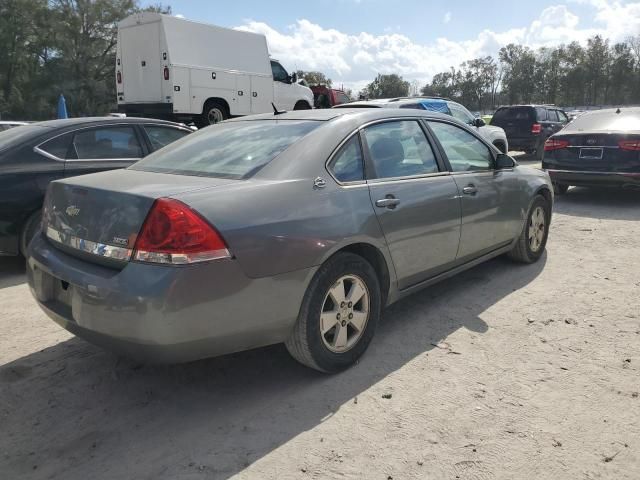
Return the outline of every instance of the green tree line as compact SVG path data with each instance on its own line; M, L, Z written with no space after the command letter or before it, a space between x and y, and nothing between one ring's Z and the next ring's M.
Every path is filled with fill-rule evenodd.
M117 23L127 16L141 10L139 0L0 0L0 104L0 118L37 120L55 118L57 99L61 93L65 95L69 114L75 116L104 114L115 109L115 89L114 70L117 33ZM157 5L144 10L170 12L169 8Z
M488 56L475 59L462 63L458 68L436 74L430 82L422 88L422 95L438 95L456 100L476 110L492 109L501 104L534 103L548 103L565 106L640 104L640 34L623 42L613 44L600 36L589 38L585 47L576 42L551 48L545 47L535 51L522 45L510 44L499 50L498 60Z

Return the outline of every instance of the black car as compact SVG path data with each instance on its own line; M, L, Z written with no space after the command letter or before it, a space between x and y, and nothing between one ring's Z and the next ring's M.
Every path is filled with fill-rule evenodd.
M66 177L126 167L156 150L190 133L190 129L180 124L149 119L103 117L57 120L35 123L0 132L0 255L16 255L24 252L29 241L38 228L44 195L50 181Z
M569 121L567 114L562 110L554 106L542 105L518 105L498 108L491 120L491 125L502 127L506 134L510 150L523 151L528 154L535 153L536 159L542 160L544 153L544 146L546 139L563 128Z
M565 127L562 131L548 139L544 148L545 152L542 167L548 171L558 194L565 193L569 186L609 186L625 188L640 189L640 107L630 108L621 107L617 109L605 109L582 114Z

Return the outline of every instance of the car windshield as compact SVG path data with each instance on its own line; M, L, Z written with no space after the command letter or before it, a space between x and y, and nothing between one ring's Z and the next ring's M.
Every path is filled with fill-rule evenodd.
M503 108L496 111L492 119L492 123L495 123L497 121L512 121L533 120L534 116L534 111L532 107L512 107L508 108Z
M262 121L245 121L225 123L208 127L173 143L135 164L129 169L163 173L242 179L251 176L302 137L319 126L323 122L304 120L266 120Z
M10 147L15 144L17 144L28 138L29 136L44 132L44 127L33 125L26 125L24 126L18 126L5 131L0 131L0 151Z
M596 111L582 114L574 119L566 128L566 130L587 131L627 131L631 130L640 131L640 109L627 109L621 108L620 113L616 113L617 110Z

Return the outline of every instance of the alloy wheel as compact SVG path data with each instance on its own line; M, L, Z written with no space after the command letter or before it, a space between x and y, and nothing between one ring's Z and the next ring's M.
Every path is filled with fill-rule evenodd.
M533 210L530 218L528 228L528 236L529 246L532 252L536 252L541 248L544 238L546 225L545 220L545 214L544 210L540 205Z
M339 278L330 288L325 297L320 318L320 333L326 348L335 353L344 353L357 344L363 334L369 318L370 296L365 282L356 275L346 275Z

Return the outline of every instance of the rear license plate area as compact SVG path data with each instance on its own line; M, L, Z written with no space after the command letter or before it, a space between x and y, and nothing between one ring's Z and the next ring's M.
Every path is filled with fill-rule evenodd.
M602 159L603 155L603 148L581 148L579 154L579 159L592 159L597 160Z

